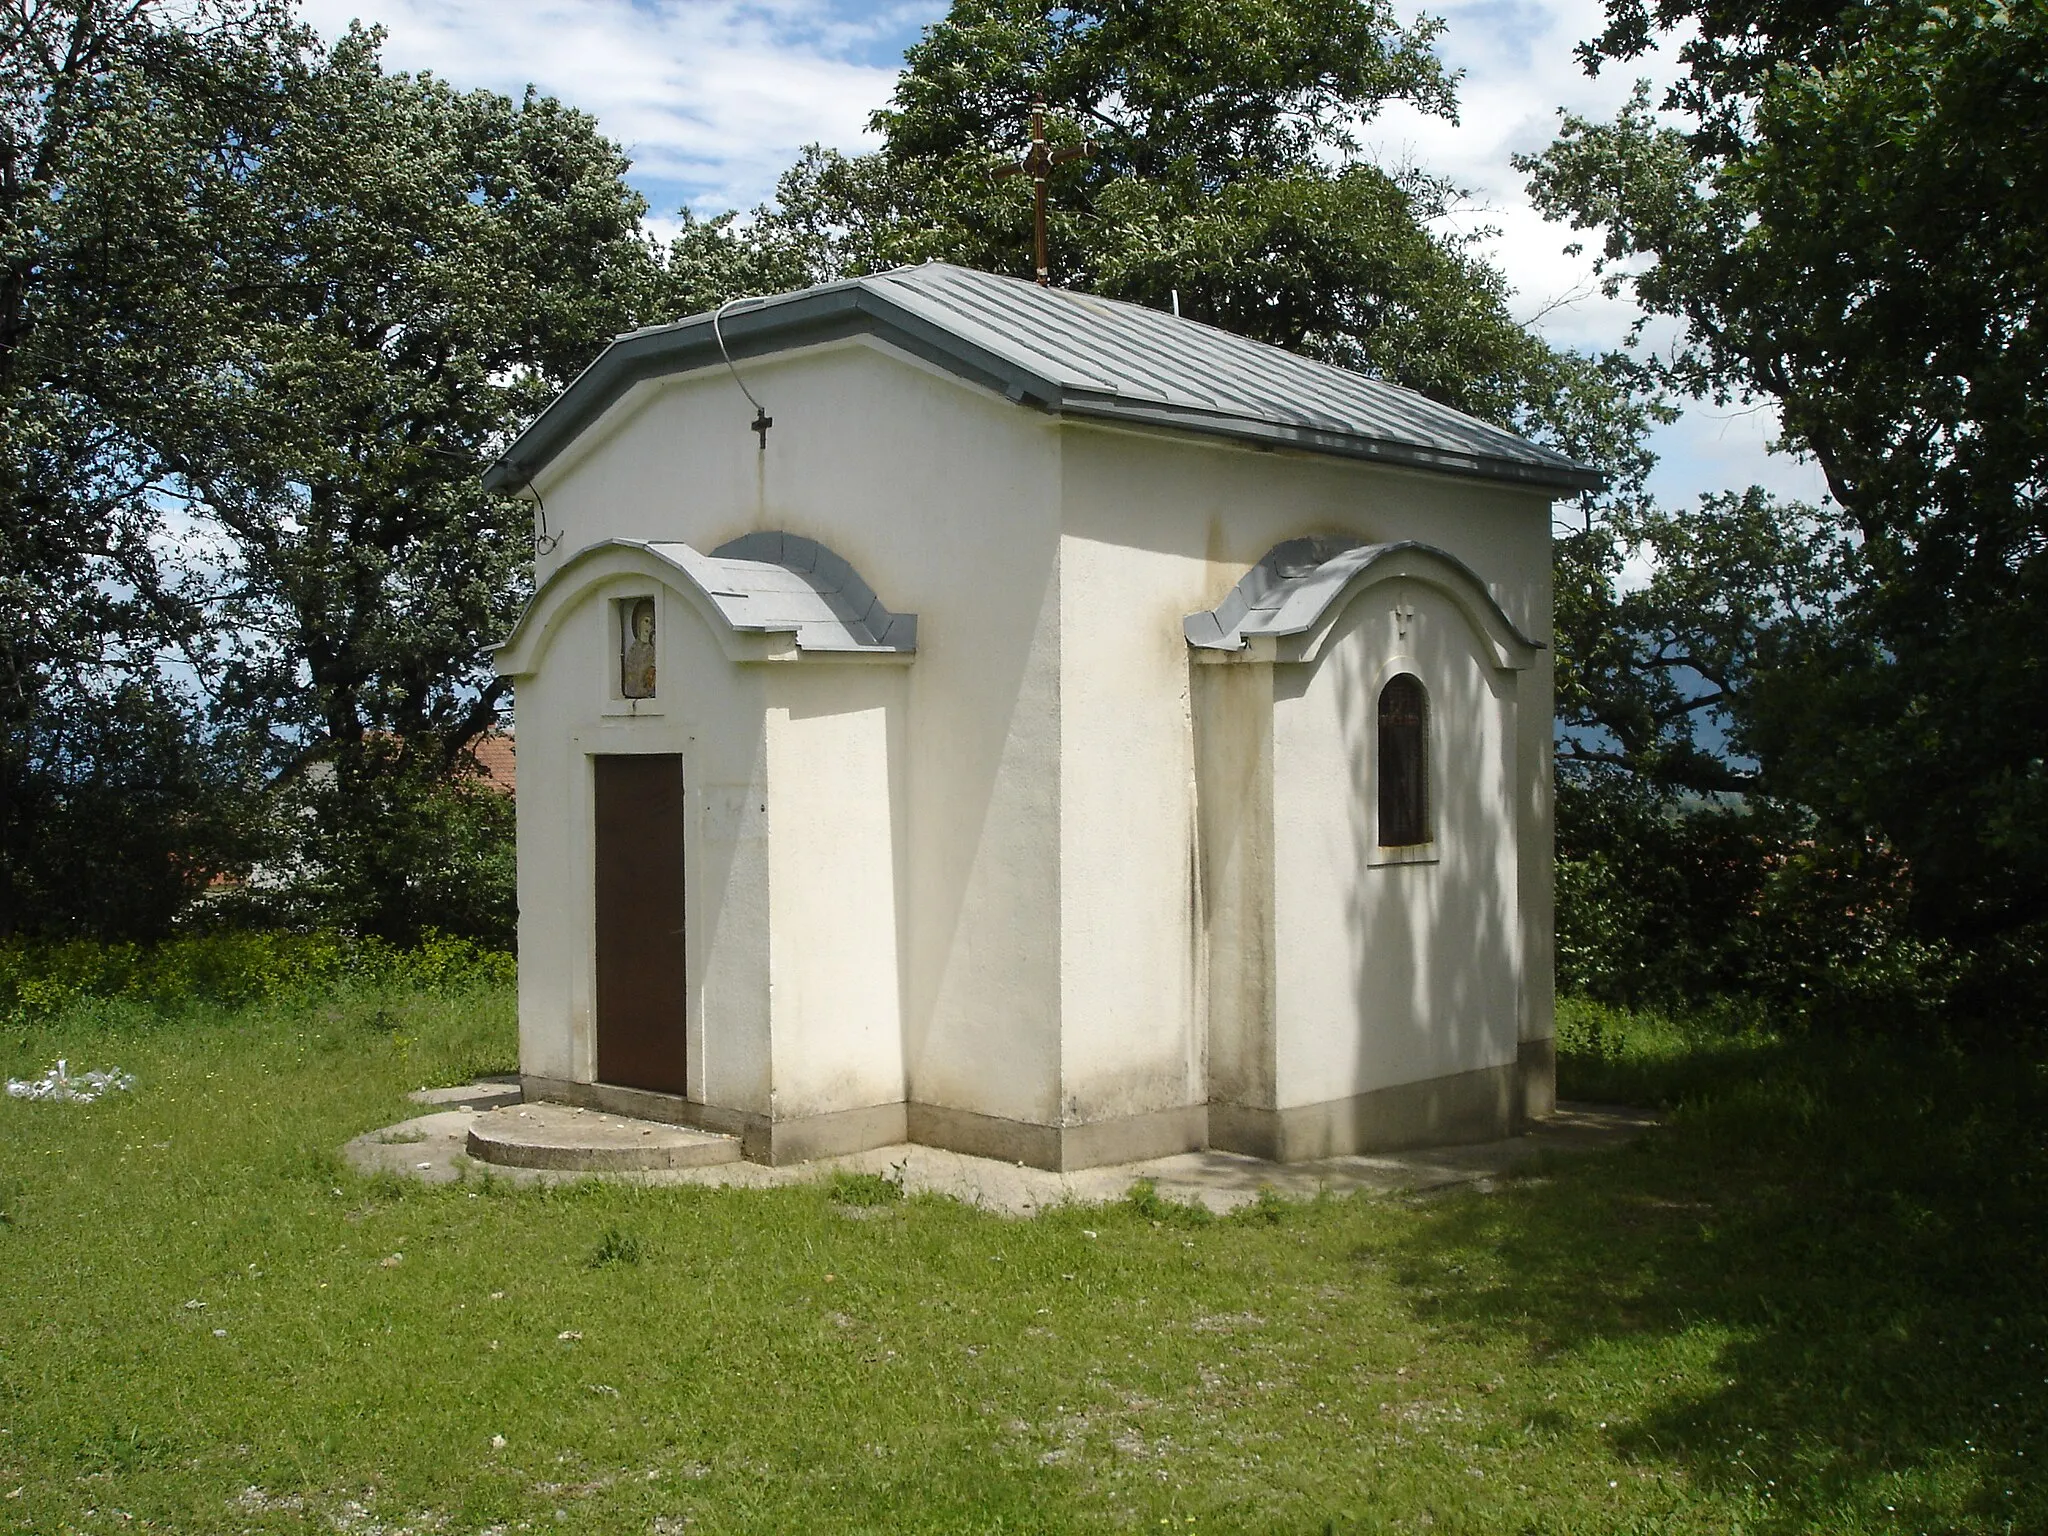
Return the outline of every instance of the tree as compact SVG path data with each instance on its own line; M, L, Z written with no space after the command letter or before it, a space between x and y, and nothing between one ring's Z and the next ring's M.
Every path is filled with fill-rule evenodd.
M1993 0L1867 5L1610 0L1606 32L1582 51L1589 67L1637 56L1661 33L1688 26L1684 77L1654 112L1644 88L1611 124L1568 118L1558 142L1524 166L1545 211L1602 234L1612 284L1629 287L1647 312L1683 321L1683 339L1652 364L1662 379L1695 396L1768 399L1779 408L1786 445L1818 462L1845 527L1834 537L1822 510L1779 525L1781 546L1817 533L1836 566L1827 603L1781 597L1761 658L1732 700L1739 742L1760 762L1762 786L1812 807L1840 837L1877 836L1905 857L1918 930L1993 955L2031 954L2048 909L2048 720L2038 705L2048 673L2048 549L2041 537L2048 429L2043 291L2048 158L2048 12Z
M231 190L230 230L193 302L210 316L209 349L194 349L173 388L129 403L222 559L209 610L220 632L216 713L282 781L326 761L317 814L284 822L311 842L299 861L329 885L349 870L348 922L402 940L450 890L421 894L416 879L439 858L364 857L374 830L404 824L409 848L439 825L452 837L476 818L444 814L468 744L500 721L509 689L488 668L488 648L510 629L524 596L532 548L526 507L482 490L477 474L516 423L536 413L611 336L637 322L651 305L660 262L638 225L645 205L621 180L627 162L586 117L529 92L524 102L381 70L378 34L353 28L325 54L309 53L265 140Z
M149 395L191 351L179 294L208 266L217 231L210 210L244 164L242 148L264 135L279 78L299 43L280 5L225 1L181 8L176 16L152 0L11 1L0 5L0 934L105 927L154 932L241 842L227 806L239 789L234 769L201 751L194 705L162 671L197 627L197 609L167 564L161 460L115 403Z
M1648 502L1589 504L1557 539L1560 763L1565 772L1589 772L1612 789L1631 782L1650 797L1747 795L1768 789L1756 763L1743 754L1750 741L1745 729L1761 678L1776 676L1793 658L1805 658L1833 622L1854 553L1826 517L1814 509L1787 507L1754 486L1743 492L1706 493L1684 514ZM1642 577L1624 583L1624 565L1638 562Z
M480 490L476 472L516 422L535 413L610 337L644 312L658 265L637 224L645 206L621 181L626 161L587 118L531 93L523 103L380 69L376 34L353 29L294 86L274 133L237 187L239 242L217 254L218 273L199 297L221 314L214 353L198 357L144 424L229 559L217 613L238 637L226 658L224 705L238 721L264 731L286 769L383 732L446 761L496 720L507 687L488 672L485 653L516 617L531 546L525 509Z
M326 51L277 4L162 7L151 0L0 6L0 82L11 140L0 174L0 438L9 607L0 620L0 834L5 836L0 933L22 924L158 929L212 869L252 858L250 792L331 761L317 815L281 818L309 869L357 871L346 919L404 938L425 905L392 860L364 858L348 820L408 826L409 847L438 825L485 837L493 817L428 814L506 700L485 653L517 613L529 547L525 509L480 490L478 466L610 338L654 305L659 255L638 229L644 205L620 180L626 162L585 117L531 94L521 103L381 70L377 34L354 30ZM48 872L98 859L123 888L157 893L148 921L66 895L79 887ZM180 798L131 794L139 777ZM148 764L101 757L152 751Z
M1452 117L1456 85L1433 51L1440 23L1400 24L1385 0L1185 0L959 0L910 52L890 104L872 119L882 149L853 158L812 146L781 181L776 201L744 225L696 223L677 241L689 272L728 272L765 283L801 272L816 282L936 257L1022 277L1032 275L1031 186L992 175L1027 143L1034 97L1045 99L1051 138L1091 152L1057 170L1050 247L1055 282L1164 309L1394 381L1612 468L1624 496L1641 480L1647 406L1599 361L1555 352L1508 314L1506 283L1466 240L1440 232L1459 195L1447 184L1412 168L1383 169L1360 156L1358 131L1393 101ZM693 291L704 303L725 295L713 285Z

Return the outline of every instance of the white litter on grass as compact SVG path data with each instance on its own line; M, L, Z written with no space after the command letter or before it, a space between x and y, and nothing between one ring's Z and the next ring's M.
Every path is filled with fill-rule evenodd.
M91 1103L106 1092L131 1090L135 1083L134 1076L117 1068L71 1075L66 1060L60 1059L56 1065L36 1079L8 1079L6 1089L8 1096L39 1101Z

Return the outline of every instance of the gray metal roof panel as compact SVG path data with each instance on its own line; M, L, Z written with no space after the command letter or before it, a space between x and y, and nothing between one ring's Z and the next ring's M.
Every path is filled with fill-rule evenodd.
M1205 325L1135 305L932 262L731 307L718 323L728 353L738 360L853 334L874 334L984 386L1061 414L1214 435L1571 491L1598 486L1597 471L1403 388ZM722 362L710 315L621 336L568 388L487 471L485 483L498 490L516 487L544 466L627 389L643 379Z
M916 615L891 613L847 562L817 542L797 535L769 531L732 540L707 555L683 542L649 542L645 547L689 577L735 631L794 633L800 651L913 653L916 648Z
M1439 569L1510 644L1532 649L1538 646L1513 623L1475 572L1456 557L1432 545L1413 540L1367 544L1341 538L1297 538L1275 545L1243 576L1215 608L1186 616L1183 627L1187 643L1200 650L1242 651L1254 637L1280 639L1304 635L1317 627L1358 577L1390 563L1395 572L1418 568L1418 560L1400 561L1403 556L1419 557L1419 570Z

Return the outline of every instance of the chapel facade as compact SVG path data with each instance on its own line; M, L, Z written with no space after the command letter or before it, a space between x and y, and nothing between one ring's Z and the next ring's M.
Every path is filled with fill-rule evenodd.
M618 339L494 465L487 480L536 504L536 595L497 659L517 688L521 1056L525 1093L737 1134L748 1157L780 1163L910 1140L1060 1169L1216 1146L1284 1160L1500 1136L1552 1104L1550 503L1597 482L1562 457L1405 391L1151 310L933 263L739 306Z

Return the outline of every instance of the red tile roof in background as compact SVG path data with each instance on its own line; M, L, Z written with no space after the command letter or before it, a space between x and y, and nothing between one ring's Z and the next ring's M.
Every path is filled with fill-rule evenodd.
M484 734L470 745L469 754L475 762L477 775L490 787L509 796L516 792L516 748L512 733L494 730Z

